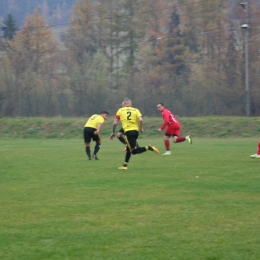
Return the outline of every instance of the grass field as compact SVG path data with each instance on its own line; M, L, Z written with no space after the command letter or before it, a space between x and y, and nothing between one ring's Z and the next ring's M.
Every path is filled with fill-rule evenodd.
M116 170L124 160L123 146L116 140L111 141L103 139L102 147L99 154L100 161L88 161L85 153L83 140L32 139L0 140L0 260L70 259L157 260L219 260L260 260L260 159L251 159L249 155L256 152L257 139L194 139L193 143L172 144L172 156L162 156L149 151L132 157L127 171ZM164 153L163 139L140 139L140 145L146 145L152 142Z

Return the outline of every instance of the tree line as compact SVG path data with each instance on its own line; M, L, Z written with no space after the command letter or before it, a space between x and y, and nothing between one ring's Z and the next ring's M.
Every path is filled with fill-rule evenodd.
M227 115L245 115L245 30L240 27L246 20L249 26L248 33L250 104L250 115L255 116L260 114L260 86L259 69L260 65L259 52L259 23L260 5L256 2L247 4L247 12L238 4L233 1L188 0L182 1L158 0L79 0L72 8L70 21L60 35L60 39L53 38L54 32L63 24L48 24L41 13L37 10L27 16L24 25L18 29L12 15L8 16L2 26L3 36L0 42L0 115L5 116L83 116L92 114L104 109L114 112L119 108L123 98L128 97L133 100L133 105L138 107L147 116L157 115L156 103L162 102L178 116Z
M11 13L16 20L17 24L19 27L23 25L26 15L33 12L33 10L37 8L41 14L46 18L46 22L57 23L66 23L70 17L70 10L72 5L75 4L76 0L0 0L0 21L3 21L6 16Z

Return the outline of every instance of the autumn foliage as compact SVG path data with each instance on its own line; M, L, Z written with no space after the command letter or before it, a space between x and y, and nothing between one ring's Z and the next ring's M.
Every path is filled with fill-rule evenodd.
M249 37L250 107L251 115L260 115L259 64L258 50L260 44L258 38L258 21L260 6L252 3L247 6L247 18L241 6L232 4L232 1L205 1L195 2L190 0L180 1L158 0L106 0L98 1L78 0L71 10L71 18L67 25L49 24L44 16L37 10L27 16L24 24L11 40L0 41L1 51L0 62L1 66L0 77L0 113L4 116L16 116L20 115L35 116L83 116L104 109L115 111L123 98L128 97L147 115L156 115L155 104L162 101L178 115L196 116L201 115L245 115L245 32L240 26L247 19L249 26Z

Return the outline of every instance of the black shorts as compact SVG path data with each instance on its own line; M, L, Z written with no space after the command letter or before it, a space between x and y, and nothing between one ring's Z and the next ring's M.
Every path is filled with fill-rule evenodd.
M127 144L127 145L131 152L136 146L137 148L137 140L139 135L139 131L133 130L125 132L125 137Z
M90 143L92 138L93 141L100 141L99 135L95 135L94 133L97 129L89 127L84 127L84 133L83 131L84 137L85 144L86 143Z
M122 127L118 132L122 133L123 135L124 133L124 131Z

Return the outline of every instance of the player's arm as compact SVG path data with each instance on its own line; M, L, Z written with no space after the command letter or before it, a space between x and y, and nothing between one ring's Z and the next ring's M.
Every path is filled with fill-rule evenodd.
M103 123L99 122L97 126L97 130L95 131L94 132L95 135L99 134L100 131Z
M168 125L169 119L170 114L165 111L163 114L164 123L162 125L158 130L160 132L162 130Z
M143 125L143 119L140 115L138 118L139 124L139 130L142 134L144 132Z
M110 136L110 140L114 140L113 139L115 136L115 132L117 124L120 118L117 117L119 116L116 116L113 122L112 132Z

